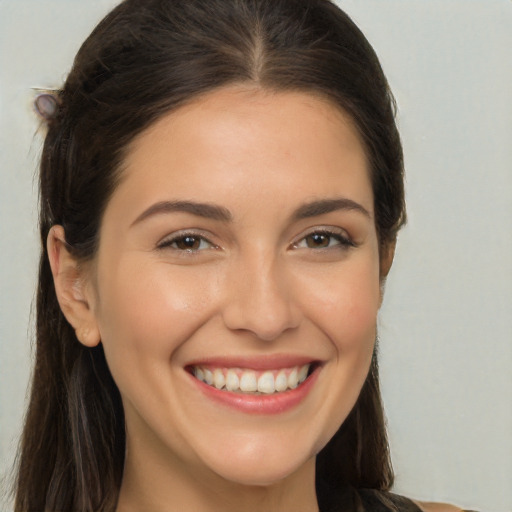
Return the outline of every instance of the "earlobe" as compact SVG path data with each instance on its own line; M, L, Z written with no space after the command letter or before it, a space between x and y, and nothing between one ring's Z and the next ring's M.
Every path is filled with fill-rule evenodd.
M93 347L100 343L100 335L93 307L92 293L86 277L77 260L70 252L65 239L65 233L62 226L53 226L50 230L47 241L47 249L57 297L60 307L67 320L75 330L78 339L84 346Z

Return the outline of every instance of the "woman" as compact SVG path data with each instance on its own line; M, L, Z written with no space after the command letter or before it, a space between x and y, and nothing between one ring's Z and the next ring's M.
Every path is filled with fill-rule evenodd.
M41 258L38 298L36 369L22 443L15 510L133 511L315 510L431 510L388 492L393 483L378 383L376 319L398 232L405 220L402 152L387 82L369 43L346 15L326 0L126 0L102 21L80 49L71 72L55 103L37 103L49 124L41 162Z

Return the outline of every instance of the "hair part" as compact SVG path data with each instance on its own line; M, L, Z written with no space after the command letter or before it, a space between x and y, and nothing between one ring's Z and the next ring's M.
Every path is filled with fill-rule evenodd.
M122 175L122 164L132 141L160 117L213 90L235 84L252 84L269 91L301 91L322 96L351 116L367 152L374 197L375 222L381 248L393 243L405 219L402 148L395 122L395 104L378 60L370 44L348 16L328 0L125 0L100 22L78 52L71 71L55 103L56 111L49 119L40 168L40 221L41 253L37 299L36 358L29 406L22 438L18 470L15 509L30 511L74 510L83 512L114 511L122 478L125 444L124 416L119 392L110 374L101 345L91 349L80 344L71 325L65 320L57 301L46 246L49 229L56 224L63 225L69 249L78 260L89 261L97 251L102 214ZM369 373L354 410L317 458L317 476L338 486L343 483L383 490L390 489L393 479L379 389L376 353Z

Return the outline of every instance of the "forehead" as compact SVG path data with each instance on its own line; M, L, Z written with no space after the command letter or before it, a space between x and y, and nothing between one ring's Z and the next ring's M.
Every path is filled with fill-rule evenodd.
M243 190L250 197L277 189L314 199L318 196L328 196L333 194L354 195L368 210L372 211L371 190L366 155L357 130L349 116L331 102L318 96L301 92L273 92L237 86L214 91L164 116L135 139L129 148L124 164L123 179L115 196L119 193L131 195L134 202L156 200L159 194L163 201L176 194L208 201L230 200Z
M210 137L217 134L221 137L227 134L223 129L228 130L238 123L239 137L254 134L259 129L267 130L269 140L272 136L277 141L284 140L288 134L288 139L314 139L327 134L332 135L334 142L344 150L352 150L357 144L363 145L356 126L351 117L333 101L319 94L301 91L274 91L252 86L235 85L218 89L200 96L173 111L166 114L143 132L130 145L128 153L135 152L150 139L157 143L161 135L203 135L210 128L215 128ZM278 134L281 127L287 129Z

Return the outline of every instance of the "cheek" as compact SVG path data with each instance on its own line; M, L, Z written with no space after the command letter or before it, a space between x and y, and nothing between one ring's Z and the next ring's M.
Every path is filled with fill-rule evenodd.
M315 445L315 453L319 452L332 437L346 419L356 402L366 379L371 362L376 336L377 315L380 301L379 273L374 257L366 260L358 260L357 264L340 266L336 272L331 272L331 280L324 280L324 287L309 287L309 303L315 307L310 309L312 321L328 340L331 348L331 355L325 367L330 392L326 394L322 405L319 404L319 413L323 410L325 420L319 428L318 441Z
M119 261L117 265L108 267L111 271L102 273L98 314L102 341L106 350L113 359L120 350L124 360L131 355L141 358L169 358L173 351L189 338L208 313L208 304L211 304L209 289L201 281L200 276L191 272L171 273L171 267L164 264L155 265L152 261L141 264L136 256Z
M312 317L315 322L327 335L338 351L349 352L369 348L373 349L376 333L377 315L380 303L380 289L378 269L371 259L367 264L354 265L332 273L329 280L325 280L322 287L310 287L307 295Z

